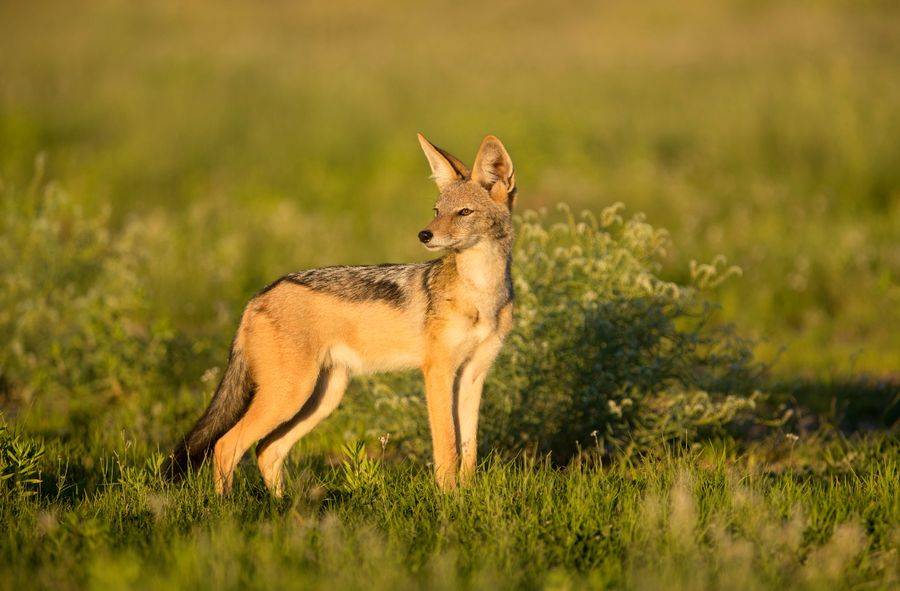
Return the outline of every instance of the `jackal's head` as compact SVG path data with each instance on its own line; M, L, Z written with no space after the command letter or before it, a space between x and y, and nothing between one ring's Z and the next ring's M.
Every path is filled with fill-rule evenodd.
M511 212L516 194L516 184L513 164L505 148L499 139L491 135L484 138L478 151L471 171L458 159L432 144L420 133L418 139L431 167L432 175L440 191L440 195L434 207L435 216L431 223L419 233L419 240L430 250L445 249L459 251L473 246L483 240L507 240L512 234Z

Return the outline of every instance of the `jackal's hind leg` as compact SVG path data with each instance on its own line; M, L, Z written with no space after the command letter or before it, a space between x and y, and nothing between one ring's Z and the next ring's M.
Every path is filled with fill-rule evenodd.
M343 367L332 367L321 370L313 393L300 410L290 421L279 426L265 437L257 446L257 459L259 468L267 487L275 496L280 497L283 493L283 463L290 450L296 443L336 409L342 398L349 380L348 370Z
M258 377L258 385L252 401L245 414L214 446L214 473L216 493L223 494L230 490L234 470L249 447L256 442L296 415L310 397L316 383L320 366L312 359L293 363L288 367L269 368L272 373Z

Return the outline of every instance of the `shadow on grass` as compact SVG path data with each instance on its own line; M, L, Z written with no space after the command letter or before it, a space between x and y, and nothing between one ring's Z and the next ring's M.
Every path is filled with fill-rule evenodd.
M835 428L846 434L883 430L896 431L900 426L900 377L848 376L823 380L800 379L773 383L769 388L773 401L793 407L797 416L795 425L800 430L809 431L828 426Z

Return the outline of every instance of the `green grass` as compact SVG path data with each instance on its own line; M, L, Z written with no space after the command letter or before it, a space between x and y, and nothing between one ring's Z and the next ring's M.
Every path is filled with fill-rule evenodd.
M244 589L328 587L342 589L488 588L793 589L894 588L898 584L897 545L900 534L900 450L895 439L871 437L851 440L776 442L737 457L724 446L684 453L668 452L601 465L587 458L560 471L542 460L485 461L472 485L456 493L439 493L426 468L372 458L360 462L351 452L333 469L315 454L289 466L288 495L279 501L268 497L253 466L240 470L234 495L221 500L212 493L208 467L181 485L167 485L144 466L161 458L141 442L125 439L102 456L80 456L54 445L47 453L70 458L22 492L7 491L0 507L4 528L2 588ZM92 483L82 475L99 469L104 476Z

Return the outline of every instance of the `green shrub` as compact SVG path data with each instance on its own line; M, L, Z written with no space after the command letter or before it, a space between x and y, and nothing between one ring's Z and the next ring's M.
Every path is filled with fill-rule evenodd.
M145 294L142 272L151 253L142 248L138 235L127 230L111 233L108 212L87 214L58 186L41 182L42 162L39 158L37 175L29 190L22 192L0 184L0 343L0 384L5 384L7 402L69 405L71 401L90 396L104 398L125 396L159 380L171 331L164 320L153 315Z
M575 452L579 441L618 446L628 443L648 444L659 439L695 434L702 427L722 427L739 412L752 409L753 401L735 396L718 397L713 394L749 394L755 385L753 374L759 370L752 362L749 346L728 329L712 325L713 307L704 302L700 293L739 271L735 268L724 269L722 262L692 266L693 285L680 285L659 279L660 262L670 244L667 232L648 225L641 214L625 220L621 203L604 209L598 218L587 212L578 220L564 207L564 222L548 224L545 216L527 212L519 225L518 246L514 269L518 305L516 326L489 382L484 404L485 434L488 440L505 448L534 447L564 459Z

